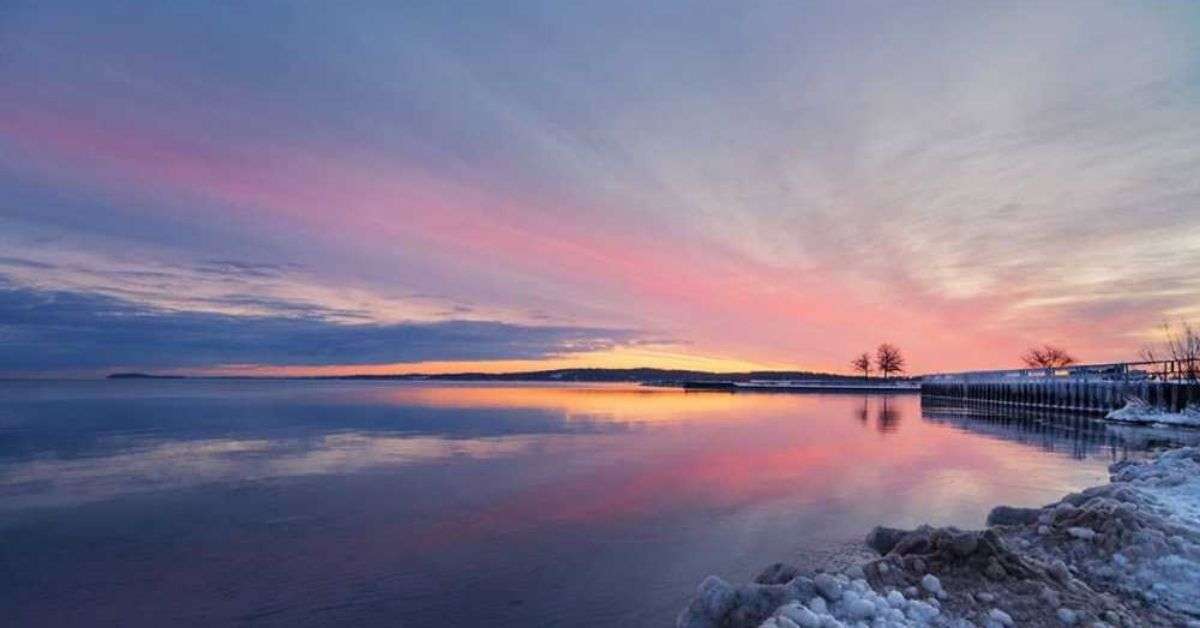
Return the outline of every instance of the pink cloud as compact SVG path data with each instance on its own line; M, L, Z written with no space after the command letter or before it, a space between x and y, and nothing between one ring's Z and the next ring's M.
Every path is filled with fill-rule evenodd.
M516 277L543 285L550 300L590 302L590 310L606 312L612 323L644 325L695 343L698 350L814 368L844 369L843 356L888 339L907 348L915 370L1009 365L1028 341L1088 338L1087 356L1115 356L1125 345L1100 339L1098 321L1053 322L1035 336L991 324L1021 284L1003 286L987 296L956 300L928 294L912 285L865 284L836 269L810 275L770 266L743 257L714 242L689 241L672 233L669 225L647 225L647 229L616 229L597 219L603 208L567 206L508 189L500 191L444 180L409 163L390 163L337 146L225 145L200 139L176 137L139 128L118 128L38 111L9 112L0 123L0 133L50 168L117 197L132 194L159 198L185 196L229 208L219 218L331 238L365 252L407 249L471 273Z

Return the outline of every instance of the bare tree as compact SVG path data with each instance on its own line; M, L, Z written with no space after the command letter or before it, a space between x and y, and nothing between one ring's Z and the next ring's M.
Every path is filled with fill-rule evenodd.
M1075 358L1062 348L1054 345L1046 344L1039 348L1034 346L1021 356L1021 360L1030 368L1062 368L1076 363Z
M877 370L882 373L885 379L889 377L892 373L900 373L904 371L905 365L905 361L899 349L890 343L884 343L879 345L876 351L876 362Z
M854 359L851 364L857 372L862 372L864 375L864 379L869 379L869 376L872 369L872 363L870 353L864 352Z
M1179 373L1184 378L1193 380L1200 379L1200 330L1184 320L1177 323L1165 322L1161 325L1163 339L1158 347L1150 346L1144 347L1141 351L1142 358L1148 361L1176 361Z

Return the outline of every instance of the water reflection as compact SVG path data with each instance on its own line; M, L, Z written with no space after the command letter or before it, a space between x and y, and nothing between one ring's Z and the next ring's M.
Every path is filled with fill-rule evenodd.
M861 399L861 404L855 409L855 416L860 424L867 427L872 416L874 420L873 428L881 434L889 434L897 431L903 418L902 402L898 402L896 397L891 395L864 395Z
M1104 479L1109 461L1176 436L1164 433L962 408L922 406L916 396L851 396L697 393L626 386L415 385L381 382L184 382L0 383L0 563L23 566L6 572L0 584L0 625L50 625L228 623L411 625L666 625L704 574L743 580L764 564L785 558L804 565L858 542L874 524L978 526L994 504L1037 505Z
M1037 409L990 405L964 404L923 399L921 411L926 420L1039 448L1045 451L1065 453L1077 459L1101 454L1112 460L1141 455L1160 448L1200 444L1200 431L1166 426L1141 426L1114 424L1095 417L1049 409Z

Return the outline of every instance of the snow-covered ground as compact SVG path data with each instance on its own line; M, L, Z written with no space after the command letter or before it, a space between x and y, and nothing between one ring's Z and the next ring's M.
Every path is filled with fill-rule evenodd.
M1158 424L1200 427L1200 408L1189 406L1182 411L1176 413L1166 412L1135 398L1129 400L1124 407L1112 411L1107 414L1106 418L1113 421L1143 424Z
M1200 447L1170 450L1149 461L1117 463L1110 468L1112 483L1073 494L1041 509L997 507L987 520L991 527L980 532L926 526L912 531L877 528L867 539L881 557L841 573L802 574L785 564L772 565L751 583L734 586L712 575L701 584L693 602L679 616L677 626L691 628L772 628L862 626L1096 626L1200 626Z

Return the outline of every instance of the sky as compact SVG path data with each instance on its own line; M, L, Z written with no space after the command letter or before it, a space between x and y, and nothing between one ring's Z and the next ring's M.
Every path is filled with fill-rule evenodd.
M119 370L192 373L306 374L525 370L574 366L651 366L726 370L789 368L849 372L852 357L886 340L905 351L910 372L1016 367L1027 346L1052 341L1088 362L1133 359L1163 320L1200 320L1200 4L1191 2L526 2L9 2L0 10L0 375L87 375Z

